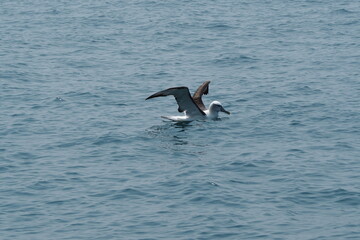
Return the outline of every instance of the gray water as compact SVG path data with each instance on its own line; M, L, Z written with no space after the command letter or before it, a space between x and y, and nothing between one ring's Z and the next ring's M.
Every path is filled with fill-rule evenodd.
M179 1L138 0L130 1L36 1L2 0L0 4L0 239L291 239L360 239L360 113L360 66L360 3L356 1L279 1L221 0ZM169 87L188 86L192 93L203 81L211 80L209 95L204 97L205 104L218 99L231 114L222 116L218 121L196 121L189 124L176 124L163 120L160 115L178 115L176 101L171 97L144 100L149 95Z

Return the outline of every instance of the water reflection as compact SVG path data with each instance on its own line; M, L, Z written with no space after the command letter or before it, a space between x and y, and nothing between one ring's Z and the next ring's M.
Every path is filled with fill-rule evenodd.
M176 128L181 130L178 131L184 131L188 128L192 126L192 122L176 122L174 123L171 124Z
M175 122L177 123L169 122L164 123L166 124L160 125L155 125L146 130L149 135L153 138L156 138L160 140L165 143L171 143L175 145L184 145L188 144L186 133L187 129L191 128L192 124L189 122Z
M203 123L195 122L166 122L161 125L155 125L146 130L147 134L154 140L155 144L158 144L160 148L164 148L170 150L174 153L179 152L187 154L192 154L202 152L204 145L199 144L199 135L198 133Z

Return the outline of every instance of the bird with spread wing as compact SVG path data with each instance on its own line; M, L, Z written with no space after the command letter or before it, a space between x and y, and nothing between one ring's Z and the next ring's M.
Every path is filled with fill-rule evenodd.
M202 96L208 94L210 81L205 81L197 90L192 97L188 88L189 87L175 87L166 89L158 92L146 98L146 100L157 97L161 97L166 96L173 95L177 101L178 107L178 112L183 112L186 114L183 116L162 116L163 118L175 121L190 121L197 120L214 119L218 118L219 112L223 112L227 114L231 113L225 110L221 103L217 101L212 101L207 110L202 100Z

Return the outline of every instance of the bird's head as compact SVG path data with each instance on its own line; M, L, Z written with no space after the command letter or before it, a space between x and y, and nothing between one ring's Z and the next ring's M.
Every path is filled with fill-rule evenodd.
M230 114L230 112L224 109L224 108L220 102L218 101L214 101L210 104L209 111L213 113L223 112L227 114Z

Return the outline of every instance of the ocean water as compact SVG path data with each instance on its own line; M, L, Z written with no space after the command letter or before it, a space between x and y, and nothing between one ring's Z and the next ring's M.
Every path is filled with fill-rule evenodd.
M234 0L164 1L155 0L109 1L40 1L1 0L0 7L0 239L144 239L360 239L360 1L277 0L271 1ZM222 116L218 121L199 121L188 124L177 124L163 120L160 116L178 114L175 100L171 97L144 100L149 95L169 87L186 86L193 91L206 80L211 80L209 95L204 97L205 104L218 99L231 114Z

